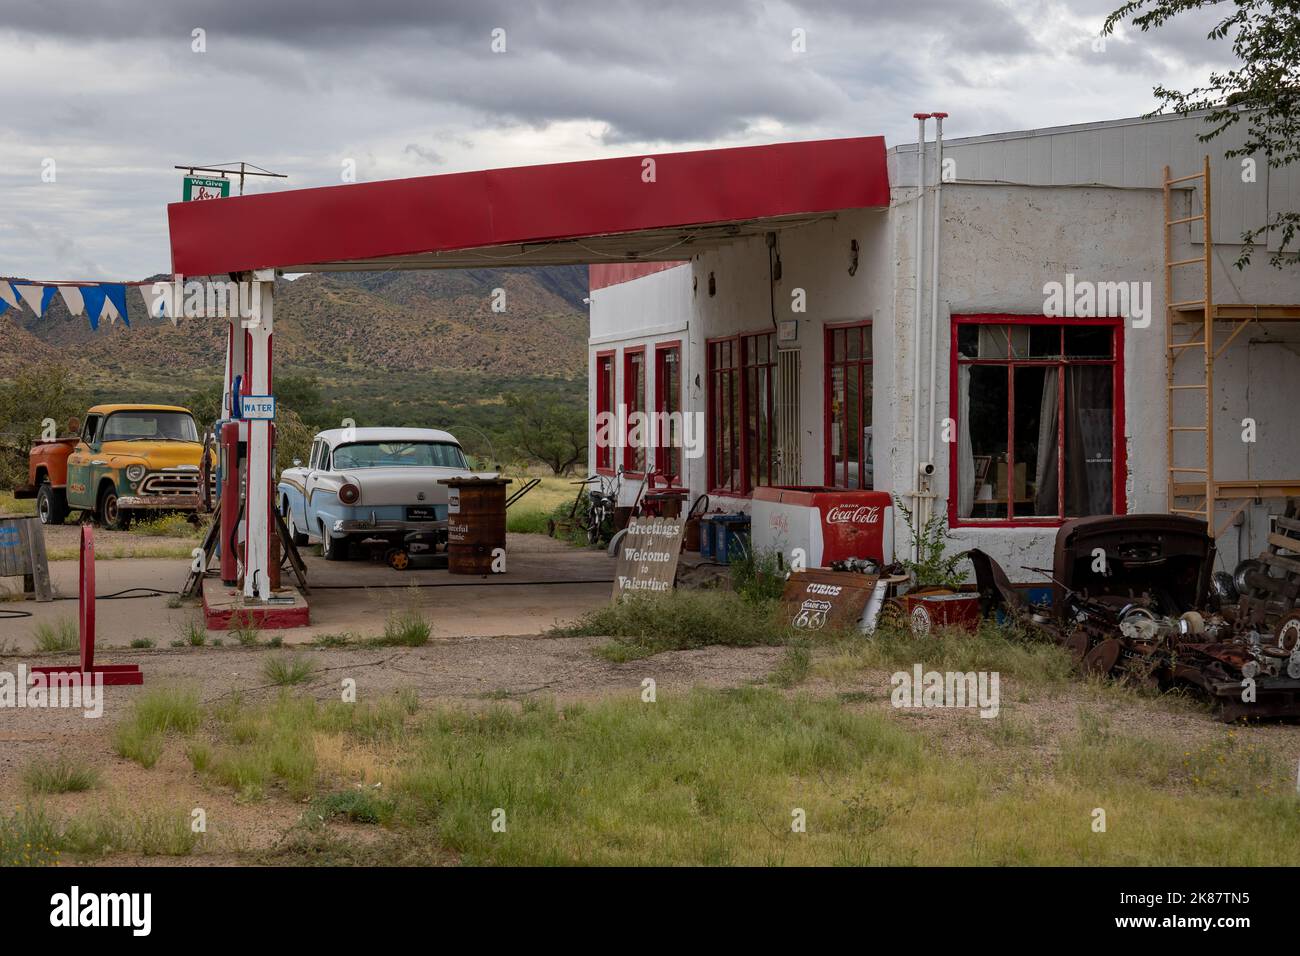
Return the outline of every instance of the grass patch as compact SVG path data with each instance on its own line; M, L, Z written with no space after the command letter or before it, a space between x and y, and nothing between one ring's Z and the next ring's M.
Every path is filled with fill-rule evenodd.
M751 603L778 602L783 591L786 578L780 553L773 551L745 553L729 563L733 590Z
M61 755L51 760L39 758L29 763L23 771L23 784L30 793L58 793L83 792L97 787L101 779L97 769L73 762L68 756Z
M426 645L431 633L431 625L419 609L409 608L403 611L390 611L382 637L368 639L365 643L371 646L397 646L416 647Z
M179 640L184 644L195 647L204 646L207 641L207 634L206 629L202 621L198 619L190 619L180 630Z
M263 667L263 673L271 683L280 686L296 685L307 681L316 673L317 667L316 663L308 658L297 655L278 655L267 659Z
M8 815L0 814L0 866L53 866L59 864L64 853L85 857L100 857L116 852L136 853L147 856L183 856L192 853L201 843L201 835L193 832L188 811L180 809L149 808L139 812L119 807L101 808L67 818L51 815L41 804L20 809Z
M940 629L923 638L916 637L907 629L879 627L873 635L843 634L830 642L830 653L813 664L813 674L838 683L854 681L867 670L910 670L917 662L927 670L963 672L995 672L1037 685L1064 684L1074 676L1072 662L1067 652L1054 644L1035 640L990 622L984 622L976 634L953 628Z
M393 818L396 809L393 801L379 796L371 789L357 789L332 793L316 799L308 813L309 821L324 822L340 817L356 823L388 825Z
M311 641L312 646L322 648L338 648L361 643L361 638L353 633L339 633L318 635Z
M682 591L660 596L633 596L614 605L592 609L571 626L552 630L553 636L609 636L616 640L597 649L598 654L610 661L619 662L644 658L666 651L717 645L742 646L775 645L783 642L787 634L772 605L755 603L731 592Z
M793 639L788 645L782 661L768 678L768 682L784 689L790 689L805 681L811 673L812 653L811 642L806 639Z
M156 642L152 639L146 638L136 638L131 640L129 646L134 649L147 649L155 647Z
M197 523L188 520L184 514L165 514L142 520L133 522L128 529L130 534L145 537L156 537L202 539L208 530L209 522Z
M255 646L258 642L258 636L260 631L255 618L250 612L242 613L237 611L232 613L229 630L241 646Z
M150 770L161 756L165 736L170 733L191 734L198 726L201 716L197 692L181 688L162 688L146 692L134 702L130 713L114 728L113 749L121 756L139 763Z
M0 492L0 515L33 515L37 512L35 499L15 499L10 491Z
M79 649L80 643L79 631L77 621L71 617L63 617L51 622L41 622L35 625L33 629L37 650L47 653L66 653Z

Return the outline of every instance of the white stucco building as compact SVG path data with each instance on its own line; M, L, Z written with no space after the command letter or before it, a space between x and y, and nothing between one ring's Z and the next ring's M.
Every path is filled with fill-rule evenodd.
M1278 237L1258 245L1249 268L1234 269L1243 231L1264 225L1270 213L1300 209L1300 170L1221 158L1230 141L1197 142L1200 118L1160 117L946 140L942 184L930 142L923 198L918 193L918 146L910 143L888 150L888 207L843 209L714 244L682 261L592 266L589 389L592 473L668 471L695 496L708 492L713 508L748 512L753 489L763 485L868 487L947 516L957 548L980 547L998 559L1015 579L1042 578L1025 567L1049 567L1056 528L1067 517L1092 514L1209 510L1224 570L1259 550L1284 496L1300 492L1300 270L1269 265ZM663 448L606 448L597 442L597 414L626 409L702 412L706 433L699 456ZM1207 377L1203 334L1208 260L1215 361ZM1202 162L1210 153L1211 245L1204 245ZM908 554L911 539L902 520L895 522L896 553ZM1212 410L1213 457L1207 469L1206 395ZM625 500L634 496L640 481L623 481Z

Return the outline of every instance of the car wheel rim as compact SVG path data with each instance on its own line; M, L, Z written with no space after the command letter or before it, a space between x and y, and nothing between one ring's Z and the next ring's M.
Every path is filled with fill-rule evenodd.
M104 508L104 518L106 523L113 524L117 522L118 518L117 496L111 494L105 497Z

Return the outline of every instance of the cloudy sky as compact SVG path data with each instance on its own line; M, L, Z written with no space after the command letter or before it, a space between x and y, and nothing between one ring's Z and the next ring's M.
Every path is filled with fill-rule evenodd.
M180 199L178 163L215 164L244 160L290 176L289 180L253 181L246 191L337 184L350 160L359 181L691 148L881 134L891 146L914 138L915 111L947 110L946 135L958 136L1133 116L1152 109L1154 84L1190 85L1229 60L1229 44L1204 40L1210 21L1202 14L1149 34L1122 33L1096 49L1099 26L1119 0L605 0L465 0L96 0L0 0L0 275L38 279L132 279L170 270L164 205ZM504 52L493 51L494 31L504 31Z

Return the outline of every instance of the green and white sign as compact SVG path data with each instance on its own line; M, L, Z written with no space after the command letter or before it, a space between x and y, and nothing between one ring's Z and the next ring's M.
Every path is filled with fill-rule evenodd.
M204 200L223 198L229 197L232 180L225 178L208 178L192 176L185 176L183 182L183 201Z

